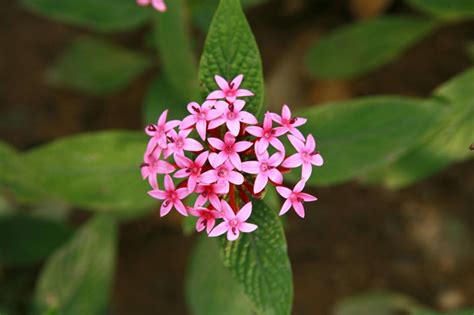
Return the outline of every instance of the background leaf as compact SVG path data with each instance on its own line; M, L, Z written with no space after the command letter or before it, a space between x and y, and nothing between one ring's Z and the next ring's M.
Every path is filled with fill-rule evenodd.
M0 264L18 266L23 266L32 264L40 261L48 256L57 248L66 242L72 236L72 230L63 224L52 221L39 218L24 216L2 216L0 219Z
M388 97L369 97L328 104L311 108L297 115L308 118L308 122L300 128L305 134L314 133L319 149L325 161L324 165L314 170L314 174L309 179L309 184L320 185L327 185L340 183L354 178L364 173L394 161L409 150L413 148L422 141L423 137L443 112L443 108L439 104L408 98L386 96ZM301 177L299 168L293 180L297 180Z
M244 74L244 80L241 86L252 91L256 96L250 97L246 106L246 110L256 114L260 112L263 102L263 77L261 59L256 42L241 7L240 0L222 0L214 16L205 44L204 51L201 58L199 75L203 90L203 97L207 97L208 93L219 88L214 80L214 75L221 75L229 81L239 74Z
M321 78L346 78L365 74L395 59L418 41L429 34L435 28L435 23L431 20L408 16L384 16L366 21L359 22L342 27L317 41L310 49L307 56L307 64L311 73L315 76Z
M436 99L443 103L443 115L426 136L420 146L414 149L386 168L381 170L374 176L376 180L371 180L377 182L381 178L385 185L392 188L402 188L442 169L453 163L474 157L473 153L469 149L469 145L473 142L474 128L474 68L471 69L449 81L434 92Z
M143 8L138 6L135 1L125 0L63 0L59 1L55 0L21 0L22 4L34 12L65 23L88 28L98 31L120 31L132 29L142 24L149 18L153 11L148 8Z
M143 73L150 64L148 59L142 55L111 44L96 38L80 38L72 43L63 53L55 64L50 70L48 74L49 81L54 85L75 89L94 94L102 94L116 91L122 88Z
M97 215L89 221L79 230L74 238L51 257L47 262L40 275L35 294L35 303L37 313L45 312L52 309L59 314L78 315L87 314L91 315L102 314L108 303L114 272L114 261L116 254L117 231L115 221L105 215Z
M275 209L270 209L263 201L253 200L253 209L250 221L258 226L257 231L250 233L242 233L237 241L230 242L221 236L224 264L243 287L246 294L256 306L259 314L267 314L282 315L291 313L293 294L292 276L290 263L287 252L286 242L283 229Z
M187 276L186 289L186 297L192 314L197 315L248 315L252 314L253 307L247 297L243 294L241 286L232 277L228 270L224 266L221 259L218 244L215 239L204 236L198 239L192 254Z
M442 0L408 0L408 4L409 3L414 7L434 16L449 20L453 20L470 18L474 18L474 2L470 0L448 0L450 1Z
M70 204L94 210L109 211L129 216L143 215L145 211L149 211L154 201L145 194L148 189L147 183L141 179L139 166L142 160L146 144L146 137L140 132L114 131L89 133L63 138L32 150L25 153L22 160L24 164L37 171L36 184L42 187L47 187L50 195L65 201Z
M168 115L168 119L182 119L189 114L187 111L186 106L189 101L184 96L176 92L164 76L159 76L154 79L150 85L144 101L143 112L144 120L145 124L156 123L159 116L164 110L169 109Z
M20 201L33 202L41 198L42 194L41 190L36 184L34 180L35 176L34 175L35 171L27 165L23 164L20 156L13 147L4 142L0 141L0 189L5 189L13 193Z
M189 32L188 21L183 0L173 0L168 3L168 9L166 13L161 15L156 18L155 38L162 62L162 65L166 79L177 95L180 95L189 102L198 97L199 93L197 63L193 53L193 49ZM181 106L185 108L186 103Z

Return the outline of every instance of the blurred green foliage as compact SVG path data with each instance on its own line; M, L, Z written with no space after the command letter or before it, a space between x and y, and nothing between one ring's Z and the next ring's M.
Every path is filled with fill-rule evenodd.
M307 59L308 68L315 77L322 78L347 78L365 74L397 58L411 46L426 36L435 29L436 23L428 19L411 16L400 16L385 16L344 26L317 40L308 52Z
M85 37L76 40L65 50L56 63L49 71L48 78L51 84L74 89L84 92L95 94L103 94L113 92L121 89L130 83L145 71L151 63L148 57L141 54L119 47L97 38Z

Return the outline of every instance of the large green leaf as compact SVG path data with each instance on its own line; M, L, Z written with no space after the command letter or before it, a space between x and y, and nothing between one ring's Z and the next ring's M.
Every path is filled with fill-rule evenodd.
M219 3L219 0L190 0L189 3L192 12L192 20L195 25L201 28L206 34L212 19L212 17ZM248 7L261 4L269 0L242 0L242 4L244 7Z
M240 0L221 0L221 1L212 21L205 45L200 64L200 78L203 90L203 96L206 97L212 91L218 89L218 87L214 80L214 75L221 75L229 81L238 75L243 74L245 78L241 86L252 91L256 95L249 98L245 109L257 115L260 111L263 103L264 86L263 88L263 77L261 59L256 42L241 7Z
M307 62L309 69L314 76L321 78L347 78L367 73L395 59L422 38L431 32L435 25L433 21L416 17L406 16L384 16L367 21L364 21L342 27L317 41L309 51L307 57Z
M147 139L142 133L122 131L105 131L107 132L88 133L60 139L27 152L22 159L24 163L37 172L36 184L41 187L45 187L50 195L65 201L70 204L96 210L110 211L132 216L142 214L141 209L148 210L154 201L145 194L149 186L141 178L139 166L142 161Z
M229 242L223 236L221 241L224 261L224 265L229 268L233 275L243 287L245 293L255 305L259 314L285 315L291 313L293 294L292 275L283 228L275 209L271 209L262 201L254 200L252 213L250 221L258 226L257 231L250 233L243 233L237 241Z
M470 0L407 0L411 5L425 12L444 19L450 20L454 20L470 18L474 18L474 1Z
M382 180L386 185L392 188L401 188L443 169L453 163L474 157L469 147L473 140L474 130L474 67L448 82L435 91L435 97L445 103L443 115L439 122L432 127L420 146L412 150L388 167L378 172L375 177Z
M100 31L114 31L129 30L142 24L150 17L151 9L139 7L134 0L38 0L20 0L23 4L34 12L59 21Z
M443 108L436 103L427 102L409 98L385 96L387 97L369 97L329 104L312 108L298 114L298 116L307 117L308 121L302 128L303 133L312 133L317 140L319 150L325 161L324 165L315 169L313 175L309 178L309 183L319 185L337 184L354 178L366 172L394 161L407 151L412 149L422 141L423 137L441 115ZM299 177L299 172L293 179L297 180Z
M184 99L191 100L195 99L199 96L198 75L197 64L194 54L188 27L188 21L185 9L184 0L174 0L169 2L167 12L157 17L156 22L155 41L156 41L162 62L162 66L167 80L176 93Z
M32 264L37 262L47 257L57 248L69 239L72 234L72 230L64 225L53 221L27 216L2 216L0 219L0 264L8 265L21 266Z
M49 81L54 85L75 89L94 94L102 94L119 90L143 73L150 64L149 60L145 56L125 49L96 38L80 38L72 43L61 56L54 66L50 70L48 74Z
M187 101L186 97L176 92L165 77L159 76L154 79L151 83L144 101L143 110L143 117L145 124L155 123L163 111L167 109L169 110L168 119L176 119L181 120L189 114L186 109Z
M52 256L47 262L40 274L35 293L35 315L52 309L56 314L78 315L102 315L108 303L114 272L114 262L116 254L117 238L117 228L114 220L103 214L90 219L77 233L75 237Z
M13 193L15 197L22 201L34 202L41 198L41 188L37 186L34 180L35 176L34 177L35 170L22 162L20 156L13 147L4 142L0 141L0 189L6 189Z
M253 306L243 292L241 287L224 266L220 257L220 252L216 240L206 237L202 237L198 239L192 254L188 272L186 287L186 297L192 314L197 315L248 315L252 314Z

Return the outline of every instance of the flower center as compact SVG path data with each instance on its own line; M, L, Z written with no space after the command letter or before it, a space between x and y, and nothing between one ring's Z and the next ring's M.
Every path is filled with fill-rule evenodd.
M236 95L236 91L232 89L231 90L227 90L226 92L226 96L228 97L232 97Z
M229 221L229 225L234 229L235 227L236 229L239 224L239 221L237 219L233 219ZM235 232L234 233L235 235Z
M234 152L233 145L234 144L230 145L232 144L226 144L223 151L227 153L228 154L230 154Z
M269 163L264 162L260 164L260 169L262 172L266 172L267 171L271 168L268 164Z
M182 138L178 138L175 142L175 148L178 149L182 149L184 145L184 142Z
M201 167L197 165L194 165L189 168L188 167L189 172L193 175L199 175L200 171L201 171Z
M206 114L202 112L198 112L200 113L197 113L197 119L200 120L205 120L206 118Z
M309 152L305 151L301 153L301 158L302 158L304 162L310 162L313 154L311 153L313 152Z
M235 112L231 111L230 110L227 114L227 119L232 120L236 118L237 116Z
M269 139L267 138L271 138L272 134L271 130L267 130L263 133L263 137Z
M228 174L228 172L227 168L223 167L222 167L218 169L217 174L220 178L227 178Z

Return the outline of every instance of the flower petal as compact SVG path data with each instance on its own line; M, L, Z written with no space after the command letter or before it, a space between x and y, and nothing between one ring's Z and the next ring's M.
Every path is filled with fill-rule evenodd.
M245 222L250 217L252 210L252 204L251 202L247 202L239 211L236 216L241 222Z
M188 216L188 214L184 205L181 200L178 200L174 202L174 206L177 211L184 216Z
M306 144L306 148L309 152L313 152L315 150L316 146L315 140L313 136L310 133L307 137Z
M305 144L300 140L294 136L290 134L289 133L288 138L289 140L293 146L296 150L296 151L300 152L304 150L305 148Z
M268 176L272 182L278 184L282 184L283 180L283 177L280 171L279 171L275 168L268 170Z
M170 211L172 209L173 205L171 202L165 202L167 201L163 202L160 208L160 217L166 216Z
M230 86L233 88L231 89L237 90L239 88L244 77L243 74L240 74L232 80Z
M240 225L239 229L241 232L248 233L255 231L258 228L257 225L250 223L244 222Z
M257 118L253 115L248 112L244 111L241 111L239 114L239 120L244 123L247 124L251 125L253 124L257 124L258 122Z
M192 151L194 152L203 150L203 147L201 143L194 139L191 139L189 138L184 140L184 144L183 146L184 150L188 151Z
M234 166L237 170L241 170L241 161L240 156L236 153L235 152L231 154L230 153L229 158L230 160Z
M294 202L292 205L295 210L296 214L302 218L306 217L305 216L305 213L304 208L301 202Z
M295 153L287 158L282 164L283 167L288 168L295 168L301 166L303 162L301 158L299 153Z
M231 220L235 218L235 215L232 209L229 204L225 200L221 200L221 211L222 211L224 216L227 220Z
M232 171L231 170L228 174L228 181L236 185L240 185L243 184L244 180L244 178L242 174L238 172ZM227 190L228 192L228 189Z
M288 188L283 186L277 186L276 189L279 194L284 198L289 198L292 192L293 191Z
M320 154L317 154L313 155L311 159L311 163L316 166L322 166L324 163L324 161L321 155Z
M310 202L318 200L318 198L312 195L305 193L300 193L299 196L300 197L305 201L308 202Z
M250 148L253 144L252 142L248 141L239 141L234 144L234 148L236 152L242 152Z
M212 100L225 98L225 93L221 90L216 90L212 92L207 96L208 101L209 100Z
M238 135L240 131L240 124L239 120L235 119L231 120L228 120L226 121L226 125L229 130L234 136L238 136Z
M303 179L308 180L310 178L312 171L312 164L310 163L303 163L302 170L302 178L305 178Z
M224 146L224 142L221 140L217 138L216 138L211 137L207 139L207 140L212 147L218 150L223 150Z
M224 221L218 225L209 233L209 237L214 237L219 236L227 232L229 228L229 227L228 223Z
M149 191L148 194L152 197L156 199L163 200L165 200L167 197L167 192L165 191L154 189L156 190Z
M290 200L286 200L283 204L279 213L280 216L285 214L291 207L291 202Z
M173 181L171 177L172 176L166 175L164 179L164 186L166 191L174 190L175 188Z
M197 120L196 127L197 131L202 140L205 140L206 138L207 122L204 120L199 120L198 122Z
M258 174L260 171L259 162L257 161L244 161L246 162L242 162L242 171L251 174Z
M218 75L214 75L216 76L214 77L217 84L221 90L225 91L230 89L228 82L222 77Z
M254 193L256 194L260 192L264 189L268 182L268 177L267 175L262 173L258 173L255 180L254 187Z
M250 126L245 129L245 130L250 134L256 137L262 137L263 135L263 128L256 126Z

